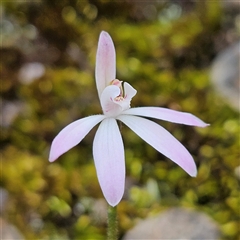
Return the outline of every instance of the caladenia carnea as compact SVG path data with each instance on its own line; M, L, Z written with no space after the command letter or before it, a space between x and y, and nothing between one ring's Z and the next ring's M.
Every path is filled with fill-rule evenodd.
M93 141L93 156L98 178L104 197L110 206L109 211L109 226L113 225L111 221L116 217L116 210L115 206L119 203L123 196L125 183L125 162L123 141L118 127L117 120L121 121L136 133L140 137L158 151L176 163L191 176L196 176L197 172L195 163L191 155L183 145L165 129L156 123L143 117L147 117L152 118L169 121L175 123L201 127L205 127L209 125L192 114L159 107L144 107L130 108L131 99L138 93L129 83L116 79L116 55L114 45L110 36L107 32L102 31L99 38L96 59L95 77L98 94L103 114L89 116L78 120L71 123L62 130L55 138L52 143L50 151L49 161L53 162L60 156L78 144L88 133L95 125L100 124Z

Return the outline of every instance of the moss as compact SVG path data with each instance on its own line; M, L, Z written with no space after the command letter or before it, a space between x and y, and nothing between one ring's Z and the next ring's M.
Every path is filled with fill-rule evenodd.
M114 41L117 53L117 74L119 79L130 83L139 91L132 101L132 106L160 106L193 113L212 125L205 129L194 128L158 121L183 143L193 156L198 166L198 177L191 178L177 166L146 144L124 126L121 126L126 150L126 161L127 175L130 182L126 195L119 205L120 237L130 228L137 219L146 217L172 205L186 205L204 211L217 221L221 227L224 239L236 239L239 233L237 226L238 209L237 198L238 181L233 171L239 164L239 138L238 115L221 97L217 96L209 81L209 68L213 57L217 54L218 44L217 37L225 33L224 19L229 16L215 3L196 4L189 8L185 4L177 5L181 10L175 18L168 12L175 8L167 4L152 5L156 11L153 19L144 18L144 4L139 8L130 2L128 7L120 2L110 5L116 10L112 11L107 1L95 1L91 3L75 1L63 1L61 5L56 1L37 3L8 4L4 6L7 20L18 26L19 41L23 39L29 43L28 51L16 44L7 48L25 57L1 62L3 79L1 92L4 100L21 102L23 107L9 127L2 129L2 173L1 186L9 192L9 198L5 210L8 220L16 225L28 239L40 238L45 239L104 239L106 222L96 222L90 213L96 199L103 198L97 179L91 152L95 129L76 147L64 155L55 163L48 163L48 155L51 142L56 134L66 125L76 119L101 112L94 80L94 64L98 37L101 30L105 30L110 33ZM39 58L45 67L45 74L28 85L19 82L17 78L19 68L24 64L24 59ZM25 38L20 34L26 23L35 25L41 37L33 41ZM36 53L30 51L31 43L38 50L42 39L57 52L55 60L44 54L48 48ZM69 46L77 46L74 51L75 58L69 55ZM43 225L32 225L36 217ZM81 204L81 212L75 210Z

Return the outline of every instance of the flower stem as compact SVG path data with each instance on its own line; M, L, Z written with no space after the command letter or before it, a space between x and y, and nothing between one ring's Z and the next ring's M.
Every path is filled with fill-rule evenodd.
M108 208L108 221L107 238L109 240L117 240L118 233L117 218L117 206L113 207L109 205Z

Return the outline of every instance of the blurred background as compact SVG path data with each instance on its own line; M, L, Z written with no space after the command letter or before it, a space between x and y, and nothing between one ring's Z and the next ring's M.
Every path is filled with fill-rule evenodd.
M172 133L192 154L198 167L198 174L196 178L191 178L180 168L148 145L125 126L121 127L125 148L127 178L125 194L118 207L120 239L141 220L157 215L174 207L182 207L198 211L209 217L219 230L222 239L236 240L239 235L239 182L240 178L239 145L239 44L240 18L239 3L235 1L172 1L148 1L62 0L37 1L2 1L1 6L1 135L1 213L2 239L105 239L106 231L106 203L98 183L92 156L92 143L96 128L77 146L53 163L48 163L48 155L52 140L61 129L73 121L89 115L101 113L94 77L95 57L99 35L102 30L109 32L114 42L117 55L117 78L130 83L138 92L132 101L132 106L158 106L192 113L211 125L203 129L169 123L162 121L156 121Z

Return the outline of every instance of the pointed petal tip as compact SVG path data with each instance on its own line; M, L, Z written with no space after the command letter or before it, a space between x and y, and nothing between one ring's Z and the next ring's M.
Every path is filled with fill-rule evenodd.
M112 189L107 189L102 185L100 184L103 194L105 198L109 205L113 206L111 207L116 207L114 206L118 205L122 198L124 193L124 187L122 185L114 189L114 187L110 188Z
M195 171L189 175L192 177L197 177L197 170Z
M191 164L186 165L184 166L180 166L182 165L178 164L184 171L192 177L196 177L197 175L197 168L195 163L193 159L192 158Z
M55 161L57 158L49 157L48 161L51 163Z
M182 169L192 177L196 177L197 175L197 168L193 158L191 156L192 161L188 163L190 164L183 166L178 165L182 168Z
M52 148L51 147L49 156L48 160L50 163L53 162L58 159L59 156L55 153L53 152L54 148Z
M182 113L185 114L185 117L190 120L188 125L193 125L191 126L199 127L203 128L208 126L211 124L206 123L199 118L194 115L190 113Z
M105 31L101 31L100 36L100 40L102 41L103 40L108 41L112 42L112 39L109 33ZM108 43L110 42L106 42Z
M188 118L192 120L191 124L187 124L190 125L203 128L208 126L211 124L206 123L199 118L194 115L190 113L186 113L186 117L188 114Z
M118 201L112 201L108 199L106 199L106 200L110 206L114 207L118 205L121 200L120 198Z
M210 126L210 124L208 123L206 123L200 119L197 120L199 121L195 122L197 123L192 126L194 126L204 128Z
M104 31L101 31L100 35L105 34L109 35L108 32L107 32L103 30Z
M102 35L103 36L110 37L110 34L106 31L102 30L104 31L101 31L100 36Z

